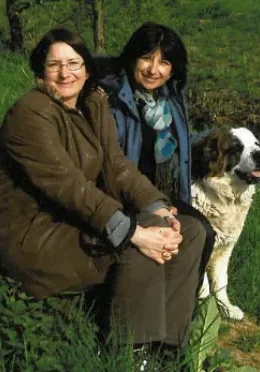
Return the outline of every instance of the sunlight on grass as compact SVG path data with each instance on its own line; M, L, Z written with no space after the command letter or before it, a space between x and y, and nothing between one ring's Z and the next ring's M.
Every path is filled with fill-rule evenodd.
M259 66L260 54L259 36L260 32L260 13L259 0L240 1L236 0L180 0L168 8L168 13L161 13L161 21L176 29L184 39L189 55L189 77L187 91L191 124L197 131L214 126L235 126L260 125L260 70ZM81 296L68 299L53 298L41 302L32 301L0 278L0 309L1 313L0 336L0 372L23 371L117 372L133 372L133 360L130 350L131 342L119 351L116 336L111 335L111 349L102 349L102 355L98 357L98 329ZM248 314L254 316L260 323L260 207L260 185L247 219L245 228L235 248L230 263L228 291L232 300ZM28 66L28 57L0 50L0 71L1 85L0 108L0 122L9 107L20 97L33 86L33 78ZM29 51L42 34L73 9L76 3L67 0L59 4L53 2L47 5L45 13L40 6L30 9L24 16L26 46ZM120 10L124 17L112 18L117 16L112 8L107 8L105 26L108 52L112 54L119 51L139 20L132 22L130 13L126 9ZM241 331L236 347L247 353L255 350L260 344L260 335ZM93 41L90 22L84 13L76 15L74 27L81 28L89 46L93 48ZM219 349L212 358L211 365L219 366L226 363L227 371L233 363L229 350ZM8 37L6 22L4 15L5 1L0 0L0 35L4 44ZM233 327L226 325L220 329L221 336ZM178 366L173 364L171 372L177 371Z
M0 62L1 66L0 75L1 85L0 108L0 121L1 121L8 108L20 97L33 86L33 78L28 65L28 58L22 55L5 52L0 54Z
M238 243L234 249L234 253L231 258L230 267L230 295L239 306L248 313L259 317L260 303L260 278L259 274L260 260L260 244L259 240L260 234L260 227L259 223L260 219L260 208L258 207L260 202L260 194L259 191L249 212L245 227L240 238Z

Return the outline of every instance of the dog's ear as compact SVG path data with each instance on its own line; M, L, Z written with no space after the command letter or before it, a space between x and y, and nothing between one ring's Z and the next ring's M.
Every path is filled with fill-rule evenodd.
M252 132L259 142L260 142L260 129L258 125L254 124L248 124L247 126L247 130L248 129Z
M195 180L209 177L215 177L224 175L225 160L225 156L227 145L227 141L226 139L228 136L227 130L223 129L215 129L206 134L199 137L196 141L192 142L192 178L195 182Z

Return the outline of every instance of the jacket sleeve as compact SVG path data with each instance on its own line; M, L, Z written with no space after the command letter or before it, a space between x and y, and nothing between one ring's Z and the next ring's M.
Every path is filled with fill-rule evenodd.
M33 185L49 198L62 207L99 231L102 232L110 218L118 209L122 209L122 204L106 194L95 186L94 182L87 179L80 169L75 166L73 161L60 141L60 136L58 126L54 119L48 115L44 115L44 109L29 104L25 105L19 103L7 116L2 129L2 141L8 154L20 167L30 180Z
M107 99L104 97L99 100L89 100L88 106L94 128L97 134L100 138L105 155L105 166L108 168L106 173L113 176L109 183L114 183L117 191L118 195L123 195L123 199L135 206L138 211L157 201L161 200L168 205L169 202L166 196L162 193L150 182L146 176L142 175L134 164L125 157L119 145L118 141L115 121L110 112Z

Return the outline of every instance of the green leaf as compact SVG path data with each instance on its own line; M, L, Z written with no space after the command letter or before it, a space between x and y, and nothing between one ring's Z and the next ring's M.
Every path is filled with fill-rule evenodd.
M189 350L191 366L191 372L198 372L203 371L203 363L208 355L211 353L216 344L221 321L215 298L211 296L203 300L200 300L196 315L193 322L191 327L190 344L190 350Z

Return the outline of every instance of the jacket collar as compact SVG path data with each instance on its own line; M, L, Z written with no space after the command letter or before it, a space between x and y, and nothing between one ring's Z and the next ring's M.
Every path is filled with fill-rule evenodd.
M138 119L140 119L136 104L134 98L132 90L127 75L123 69L119 75L114 74L110 74L101 79L101 84L109 95L111 95L111 103L113 108L113 96L115 96L122 102L126 105L129 111L132 115ZM175 99L180 100L179 96L180 96L181 92L178 92L177 85L175 81L173 81L171 87L167 86L167 85L162 88L162 94L167 97L171 99L175 96Z
M122 77L122 81L121 86L118 92L118 98L127 106L129 110L135 117L139 119L139 114L138 112L136 103L134 99L133 93L126 74L125 73Z

